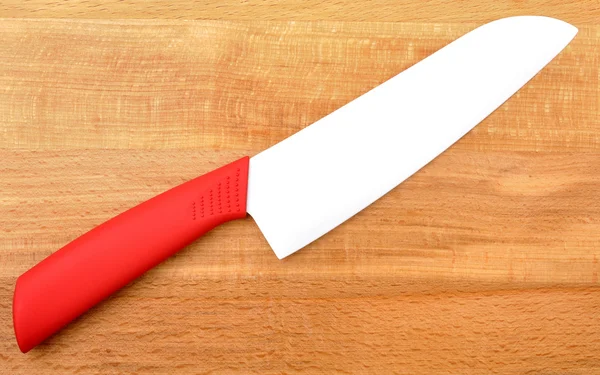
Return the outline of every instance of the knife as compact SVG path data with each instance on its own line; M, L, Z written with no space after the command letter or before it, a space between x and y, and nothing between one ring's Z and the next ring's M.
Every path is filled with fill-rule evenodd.
M245 157L165 192L120 214L71 242L36 265L17 279L13 303L13 317L16 340L22 352L27 352L90 308L218 225L250 214L279 259L284 258L317 239L369 205L413 174L458 140L497 108L532 78L562 50L577 34L577 29L565 22L547 17L520 16L501 19L484 25L463 36L401 73L304 129L251 158Z

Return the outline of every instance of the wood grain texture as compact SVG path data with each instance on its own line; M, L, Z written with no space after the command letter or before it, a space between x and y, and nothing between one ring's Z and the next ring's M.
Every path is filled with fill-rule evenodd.
M537 14L560 18L575 24L597 24L600 17L600 3L596 0L565 1L561 0L522 0L516 1L476 0L449 1L439 0L364 0L360 1L350 0L325 1L321 0L192 0L184 1L150 0L3 0L0 6L0 14L4 17L37 18L139 19L181 19L270 20L311 20L413 22L444 22L459 23L484 22L508 16Z
M168 188L245 155L251 155L293 133L406 68L479 24L479 18L452 12L435 11L431 19L449 22L351 22L100 20L4 20L0 25L0 366L1 374L101 373L212 374L352 373L469 374L600 374L600 104L600 23L588 22L594 3L581 1L581 12L555 1L512 3L509 13L537 5L581 20L579 36L566 50L520 92L443 155L367 209L295 255L278 262L250 217L222 226L156 268L27 355L20 355L12 332L11 301L14 282L19 275L64 244L116 214ZM482 4L481 19L504 11ZM18 4L39 7L41 13L51 8L34 1ZM89 2L74 3L83 18ZM177 17L164 6L165 17Z
M0 136L0 145L7 148L46 149L60 148L177 149L234 149L257 152L296 132L405 69L478 25L317 22L236 22L214 21L191 22L155 21L17 21L0 23L3 41L0 47L0 62L6 71L0 78L0 116L4 129ZM600 144L598 89L598 27L583 27L575 41L545 70L457 147L484 150L597 150Z

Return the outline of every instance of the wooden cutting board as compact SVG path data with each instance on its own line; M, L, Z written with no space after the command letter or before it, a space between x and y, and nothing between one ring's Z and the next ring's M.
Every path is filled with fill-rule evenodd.
M0 328L0 374L110 374L115 373L214 374L355 373L460 374L600 374L600 7L597 1L542 1L505 2L469 0L456 4L440 1L338 1L332 4L315 0L194 2L172 4L168 0L137 1L6 1L1 6L0 45ZM26 355L19 353L12 329L11 302L15 278L60 247L118 213L173 186L245 155L252 155L299 130L408 67L472 29L492 19L518 14L546 14L571 22L581 30L575 40L527 86L449 150L379 201L310 246L283 261L277 260L251 218L223 225L156 268Z

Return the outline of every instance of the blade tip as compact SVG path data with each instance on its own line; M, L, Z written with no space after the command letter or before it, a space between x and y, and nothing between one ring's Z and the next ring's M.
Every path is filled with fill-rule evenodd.
M578 28L571 24L563 20L556 18L547 16L535 15L523 15L519 16L514 16L502 18L496 21L514 21L527 20L535 22L540 23L554 27L558 26L560 28L564 29L565 35L570 35L572 39L578 32Z

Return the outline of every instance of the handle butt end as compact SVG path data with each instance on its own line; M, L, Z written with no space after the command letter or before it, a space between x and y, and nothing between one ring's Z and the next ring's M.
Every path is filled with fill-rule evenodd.
M17 280L13 297L13 307L12 311L13 317L13 324L16 340L19 348L22 353L27 353L34 347L37 345L32 338L27 329L27 316L25 316L23 308L23 295L21 292L21 276Z

